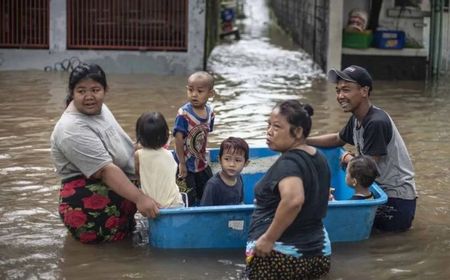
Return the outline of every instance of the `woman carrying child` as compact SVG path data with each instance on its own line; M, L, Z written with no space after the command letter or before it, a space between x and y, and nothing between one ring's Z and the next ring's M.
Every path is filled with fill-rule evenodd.
M183 207L184 205L179 189L176 183L176 176L177 164L171 152L163 147L168 143L170 132L166 121L163 115L158 112L152 112L148 113L143 113L138 119L136 125L136 141L144 148L138 149L135 153L135 172L140 178L141 187L144 193L152 197L164 208L170 208Z

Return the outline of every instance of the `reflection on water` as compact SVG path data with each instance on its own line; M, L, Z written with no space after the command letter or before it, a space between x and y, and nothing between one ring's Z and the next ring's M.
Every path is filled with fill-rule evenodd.
M57 214L58 179L54 174L49 152L49 139L53 126L62 112L68 75L63 72L0 72L0 279L139 279L238 279L243 267L243 250L159 250L133 243L129 240L113 244L94 246L82 245L69 238ZM444 82L430 86L420 82L388 82L376 81L372 101L391 114L406 142L416 168L419 197L416 219L413 230L399 234L375 234L368 241L346 244L333 244L332 270L327 279L448 279L450 275L450 218L449 214L450 156L449 132L450 100L450 83ZM213 101L217 115L217 127L211 138L211 146L217 146L223 138L233 135L244 137L253 145L264 145L264 139L267 115L277 101L289 98L297 98L314 106L313 134L336 131L344 125L348 117L336 104L333 86L324 81L323 76L305 54L283 41L283 49L276 45L277 39L284 38L270 22L267 10L261 6L264 0L251 0L252 7L246 7L250 16L244 22L245 31L240 42L228 42L214 50L209 67L217 75L217 94ZM111 90L106 101L120 123L134 139L134 122L143 111L161 111L172 126L177 109L185 100L185 77L159 77L144 75L108 75Z

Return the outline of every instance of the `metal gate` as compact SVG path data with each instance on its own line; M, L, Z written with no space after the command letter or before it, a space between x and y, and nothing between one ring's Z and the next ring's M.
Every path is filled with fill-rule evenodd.
M0 0L0 48L41 48L48 49L49 45L49 4L50 0Z
M141 50L187 51L188 15L188 0L67 0L68 49L108 49Z

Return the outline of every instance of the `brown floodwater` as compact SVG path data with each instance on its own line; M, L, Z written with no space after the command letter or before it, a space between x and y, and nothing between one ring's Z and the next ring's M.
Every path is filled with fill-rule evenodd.
M54 125L62 112L68 77L68 73L31 71L9 71L0 73L0 279L239 279L244 265L244 250L159 250L132 240L100 245L82 245L71 238L60 221L57 211L59 180L54 172L49 150L49 138ZM419 197L414 225L410 231L396 234L376 233L363 242L333 244L332 267L328 279L450 279L450 195L448 189L450 182L450 83L444 79L439 83L426 83L421 81L395 82L376 81L372 99L373 103L390 113L405 141L414 163ZM245 9L248 16L242 23L242 41L226 41L214 50L208 67L217 77L217 94L212 100L216 113L216 127L210 138L210 147L217 147L221 140L231 135L243 137L252 145L264 145L266 122L269 111L278 101L295 98L311 104L315 109L312 135L337 131L344 125L349 115L342 112L335 101L334 86L326 83L322 72L313 64L308 55L297 49L271 21L263 0L255 1ZM185 100L185 77L138 75L109 75L108 80L110 87L106 101L119 122L133 139L136 118L144 111L161 111L172 126L177 109Z

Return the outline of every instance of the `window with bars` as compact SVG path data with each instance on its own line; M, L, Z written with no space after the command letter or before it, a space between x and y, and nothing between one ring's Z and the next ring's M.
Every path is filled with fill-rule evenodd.
M48 49L49 45L49 4L50 0L0 0L0 48L41 48Z
M109 49L142 50L187 51L187 36L188 0L67 0L68 49Z

